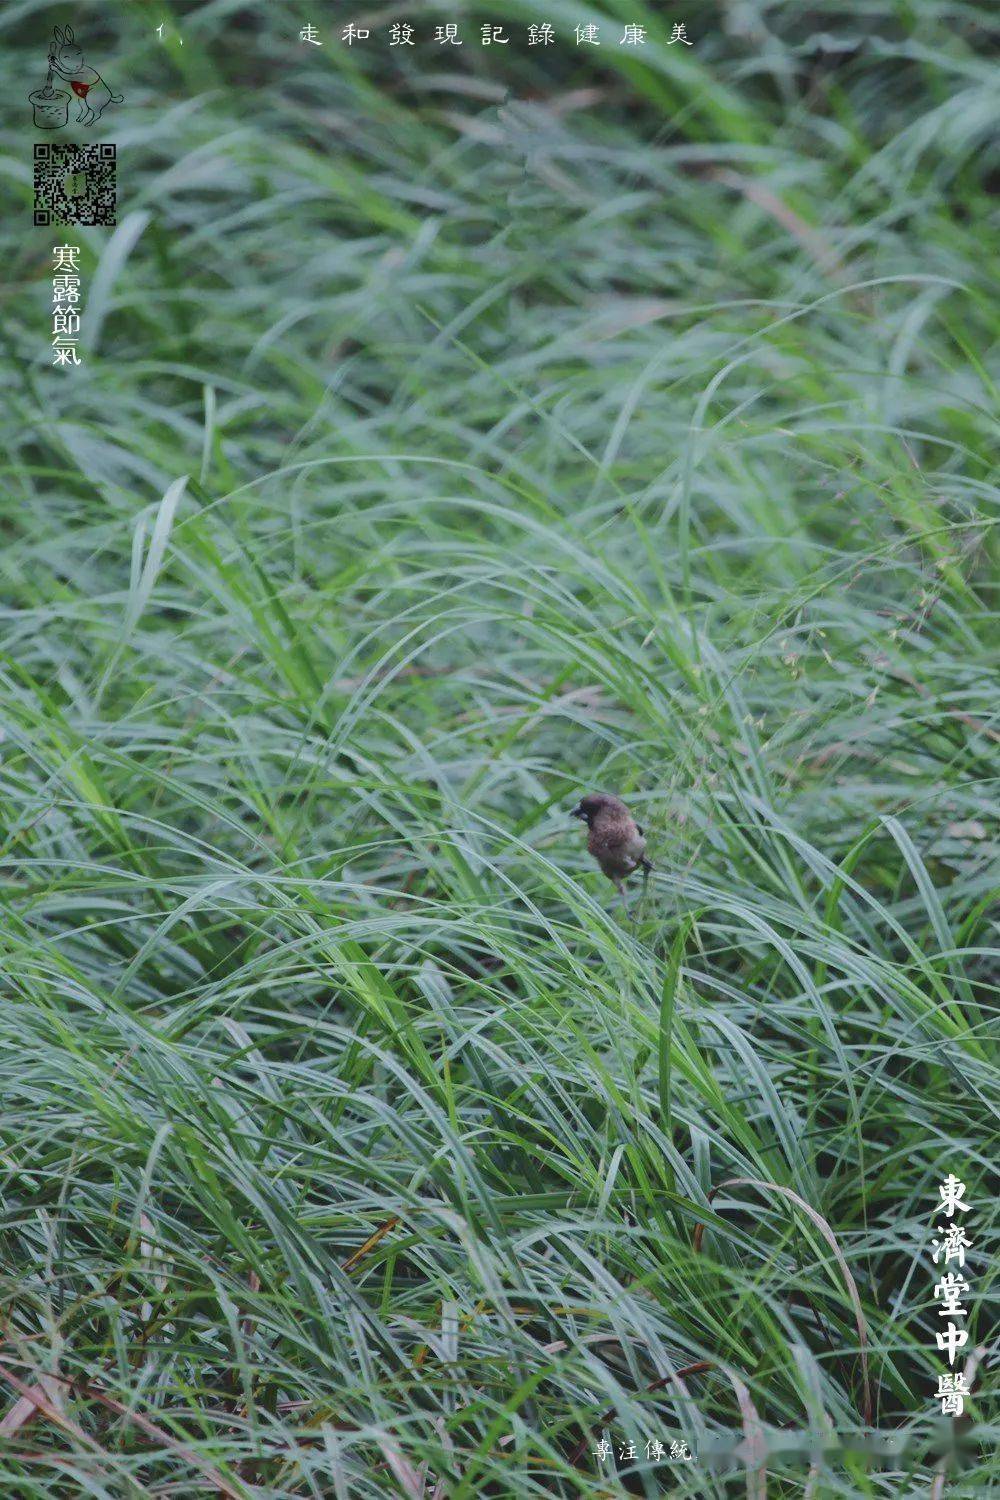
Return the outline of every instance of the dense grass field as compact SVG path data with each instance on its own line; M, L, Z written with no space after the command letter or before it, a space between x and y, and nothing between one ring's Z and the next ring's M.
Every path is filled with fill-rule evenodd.
M387 48L398 8L370 9L365 48L339 43L346 5L77 6L88 57L126 98L100 122L121 160L118 229L32 229L30 90L42 84L53 7L26 0L0 19L4 96L3 485L0 494L0 969L0 1493L5 1497L727 1496L982 1496L999 1482L997 1389L988 1360L996 1242L998 914L998 89L990 7L947 0L661 6L496 0L487 11L409 6L419 31L460 19L464 48ZM939 1182L952 1170L967 1184L969 1342L956 1359L974 1387L961 1421L941 1418L932 1242ZM646 827L656 872L623 913L568 810L593 788L620 792ZM80 243L85 310L80 370L50 368L52 245ZM572 45L581 20L608 26L601 50ZM643 52L613 44L626 20L650 28ZM524 27L541 20L565 40L529 50ZM508 46L478 44L482 20L505 24ZM695 46L668 43L683 18Z

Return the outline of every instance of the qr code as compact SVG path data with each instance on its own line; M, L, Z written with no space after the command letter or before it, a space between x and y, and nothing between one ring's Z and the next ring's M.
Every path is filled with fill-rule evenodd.
M34 145L34 225L45 226L54 223L70 226L114 226L116 222L117 178L116 146L112 144L60 144L47 142Z

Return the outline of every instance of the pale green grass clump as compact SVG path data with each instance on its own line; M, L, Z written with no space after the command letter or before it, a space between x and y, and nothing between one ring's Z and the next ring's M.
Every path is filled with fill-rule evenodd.
M6 132L6 247L0 820L3 923L0 1495L45 1496L905 1495L984 1495L997 1478L997 1393L975 1349L989 1338L997 1140L997 372L995 75L975 6L777 6L759 0L688 25L697 46L672 48L652 6L605 7L651 28L644 55L476 48L452 56L356 49L298 47L308 7L194 7L166 51L128 9L87 22L129 98L105 129L122 156L119 229L83 231L84 369L48 368L49 231L30 230L30 126ZM948 1170L967 1182L973 1399L955 1430L936 1416L933 1204ZM588 787L621 792L646 827L656 872L624 922L566 812ZM33 3L3 21L5 97L21 97L50 17ZM497 0L490 17L516 35L541 18L571 33L577 11ZM693 1463L648 1458L650 1440L687 1443Z

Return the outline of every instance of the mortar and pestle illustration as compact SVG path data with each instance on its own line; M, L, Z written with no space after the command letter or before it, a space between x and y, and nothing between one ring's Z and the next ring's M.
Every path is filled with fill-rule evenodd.
M40 129L55 129L65 126L67 122L69 105L71 97L69 93L52 87L54 68L56 60L54 53L50 52L48 60L49 64L46 82L43 89L35 91L28 96L33 108L35 126Z

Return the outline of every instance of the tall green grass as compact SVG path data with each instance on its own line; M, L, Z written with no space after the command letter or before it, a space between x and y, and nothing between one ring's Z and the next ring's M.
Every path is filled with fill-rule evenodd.
M80 9L87 50L127 101L101 123L122 158L119 227L59 233L84 248L84 369L48 368L51 233L30 226L31 123L14 107L43 68L50 9L31 0L0 20L6 127L0 799L1 987L0 1490L4 1495L472 1496L985 1494L997 1480L997 1406L988 1366L997 1148L997 215L996 81L987 14L962 3L725 6L686 16L694 48L667 45L673 16L630 2L603 11L650 27L644 54L477 46L478 23L549 20L565 35L596 8L500 0L486 13L410 7L419 29L461 16L465 50L343 48L319 6ZM962 1423L940 1421L931 1239L938 1182L953 1170L968 1184L974 1393ZM646 825L656 872L626 921L566 813L583 789L617 790ZM649 1460L650 1440L687 1443L693 1462ZM297 44L305 21L322 26L322 50Z

